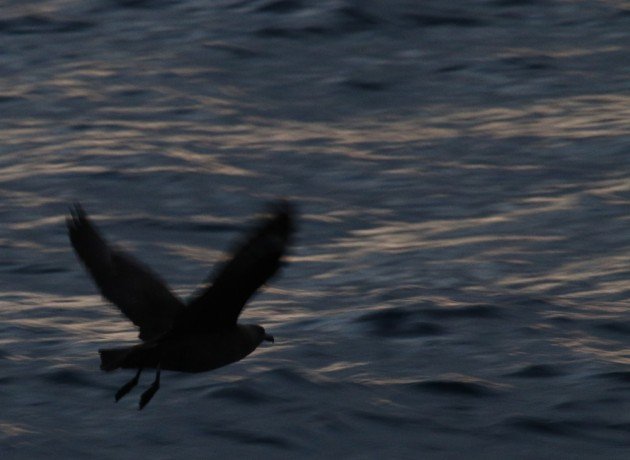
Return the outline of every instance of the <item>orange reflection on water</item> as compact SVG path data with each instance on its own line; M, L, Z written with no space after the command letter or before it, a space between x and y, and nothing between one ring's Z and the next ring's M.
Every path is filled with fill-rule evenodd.
M537 57L541 56L557 58L562 58L573 57L622 51L625 48L618 46L590 47L588 48L568 48L564 46L557 49L550 48L545 49L543 53L540 49L526 48L510 48L503 52L497 53L497 56L502 58L519 57ZM603 0L610 2L615 0ZM624 2L626 0L619 0L620 2Z
M617 341L603 339L590 336L582 336L563 339L556 339L554 342L558 345L568 348L577 353L597 358L598 360L611 362L624 365L630 365L630 348Z
M180 149L171 149L165 154L172 158L180 159L193 166L197 172L202 171L230 176L255 176L259 175L253 171L230 165L219 160L216 155L200 154Z
M14 437L26 434L34 433L35 432L25 427L24 425L16 423L5 421L0 420L0 438L5 437L5 438L10 437Z
M627 135L630 116L630 96L626 94L596 94L557 99L551 99L516 108L477 108L473 110L463 110L441 116L434 117L433 121L439 120L464 127L469 134L484 135L499 139L523 136L566 139L579 139L597 136L622 136Z

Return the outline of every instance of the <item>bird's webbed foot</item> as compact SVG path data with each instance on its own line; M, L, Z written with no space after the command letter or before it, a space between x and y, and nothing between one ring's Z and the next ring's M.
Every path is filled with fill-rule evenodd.
M160 387L160 373L161 371L159 363L156 372L156 377L154 381L150 387L141 395L139 406L139 410L141 410L148 404Z
M140 375L142 371L142 368L139 368L135 376L135 377L125 384L116 392L115 397L115 401L117 402L123 397L131 391L138 383Z

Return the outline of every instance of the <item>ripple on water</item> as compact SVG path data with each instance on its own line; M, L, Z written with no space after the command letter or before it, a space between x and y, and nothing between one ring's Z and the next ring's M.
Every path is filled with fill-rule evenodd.
M122 8L141 9L155 9L165 7L173 3L173 0L110 0L113 6Z
M478 381L469 381L453 378L451 379L434 379L411 383L410 386L421 391L426 391L437 394L442 394L446 396L451 396L455 395L464 397L479 398L492 397L500 394L497 390L488 384Z
M600 322L595 325L595 328L601 331L606 333L610 333L618 335L630 336L630 325L624 321L620 321L612 320L610 321L606 321Z
M129 218L120 221L128 225L140 226L152 229L158 228L159 229L182 231L187 231L204 233L211 232L236 232L242 230L240 226L228 223L212 222L197 222L189 220L160 218L143 216L145 217Z
M290 368L286 367L280 367L267 372L267 374L283 382L304 387L315 387L319 388L323 386L328 387L331 385L337 384L338 382L324 377Z
M280 14L289 13L293 12L302 8L303 6L302 2L298 0L276 0L264 4L257 8L257 11L268 13L275 13Z
M7 385L11 383L16 382L18 379L12 376L0 376L0 385Z
M527 365L516 371L511 373L507 374L507 376L523 378L549 378L564 375L564 372L561 371L558 366L554 365L544 364L530 364L532 365Z
M432 308L422 310L423 314L434 318L445 319L497 319L503 316L501 309L495 305L478 304L461 307L454 307Z
M431 420L427 418L419 418L387 413L380 411L357 410L352 412L355 417L371 422L393 428L406 427L410 425L420 425L431 426Z
M31 263L29 264L24 264L14 269L10 270L11 273L25 275L41 275L59 273L66 273L72 271L67 267L60 266L47 263Z
M262 433L233 428L229 428L214 426L209 426L201 429L203 433L220 437L224 439L232 440L239 444L245 444L265 446L286 450L293 449L296 447L290 440L280 436L270 435L264 434Z
M458 27L477 27L485 25L485 22L476 18L464 16L440 14L422 14L415 13L405 16L416 25L422 27L441 27L445 26Z
M11 366L11 362L4 362L0 368L0 385L8 384L16 380L16 374L14 370ZM1 349L0 350L0 360L7 359L10 357L9 353Z
M30 34L55 33L66 33L82 31L94 27L95 23L86 21L58 20L49 17L37 15L25 15L13 18L0 20L0 33L16 35Z
M378 17L355 5L346 5L312 18L313 20L303 24L288 26L279 26L275 25L261 28L255 32L257 36L264 38L289 39L299 39L313 36L324 37L336 37L378 28L381 22ZM294 2L281 1L264 5L261 9L268 13L283 14L290 13L300 8L301 4Z
M511 418L506 421L507 425L515 428L520 431L552 436L576 436L583 437L583 433L584 429L592 428L592 423L573 420L554 419L548 418L529 416L520 416Z
M46 371L42 376L43 380L47 381L47 382L59 385L66 385L80 387L92 387L99 384L88 378L83 370L74 366L56 366Z
M224 399L238 403L250 405L253 404L261 404L270 402L276 399L252 387L251 385L242 383L230 383L229 385L212 391L210 393L211 398L219 398Z
M391 308L361 315L356 321L367 325L371 334L382 337L411 337L432 336L444 334L446 331L444 327L434 323L414 319L415 314L408 309L402 308Z
M597 377L620 383L630 383L630 371L612 371L614 372L609 372L598 374L597 373Z

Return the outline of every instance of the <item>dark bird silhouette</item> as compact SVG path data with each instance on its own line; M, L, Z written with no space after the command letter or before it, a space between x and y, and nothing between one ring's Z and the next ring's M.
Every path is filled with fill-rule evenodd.
M156 368L155 382L140 396L140 410L148 403L159 388L161 369L188 372L204 372L238 361L253 352L263 340L274 342L274 338L261 326L237 324L237 319L249 299L279 268L293 230L293 209L287 201L281 201L271 206L271 213L254 227L248 236L236 247L230 260L219 266L209 285L197 292L186 305L171 292L164 281L146 266L128 254L110 244L102 237L79 204L75 205L67 222L70 240L79 258L94 279L102 295L119 308L128 319L139 328L139 338L143 341L135 346L99 350L102 370L111 371L120 368L138 369L134 378L120 388L115 396L117 402L137 385L142 369Z

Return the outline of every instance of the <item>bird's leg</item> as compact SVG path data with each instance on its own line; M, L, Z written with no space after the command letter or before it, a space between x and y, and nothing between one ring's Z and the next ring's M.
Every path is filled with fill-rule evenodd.
M115 396L115 401L117 402L123 397L131 391L138 383L140 375L142 371L142 368L139 368L134 378L121 387L117 392Z
M142 394L140 399L139 410L141 410L145 407L155 394L158 390L160 386L160 378L161 366L159 362L157 366L156 376L154 381L150 387Z

